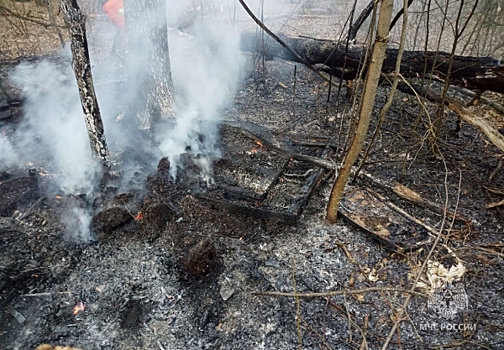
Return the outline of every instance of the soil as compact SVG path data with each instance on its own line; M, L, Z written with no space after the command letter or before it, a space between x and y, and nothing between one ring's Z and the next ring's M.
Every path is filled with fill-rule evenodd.
M145 190L122 193L112 186L98 199L56 196L44 169L0 169L0 240L0 349L33 349L42 344L65 345L83 349L381 349L407 296L394 290L328 297L299 298L257 295L262 291L310 293L378 287L411 288L414 273L425 259L431 245L407 253L395 251L343 219L330 226L325 220L325 210L334 176L319 185L295 223L286 223L276 217L264 218L230 211L197 197L202 193L211 193L215 189L196 176L200 170L190 163L174 182L168 174L170 163L162 159L156 171L137 175ZM464 123L460 132L455 132L458 117L447 112L441 132L438 154L431 151L425 119L417 123L418 106L414 97L398 93L363 171L385 183L399 182L420 194L428 201L461 214L466 219L453 221L441 212L417 206L359 177L347 190L368 186L385 196L389 201L445 235L430 260L444 260L448 246L466 268L462 291L455 295L467 297L468 302L452 319L434 312L424 296L412 295L403 321L393 338L389 349L453 348L458 349L504 349L504 302L502 284L504 273L504 207L486 208L487 203L502 201L504 188L504 170L488 181L503 154L472 126ZM301 66L286 61L274 59L254 68L254 57L248 56L248 74L223 120L260 125L273 140L326 137L337 134L338 151L334 160L338 165L347 135L349 99L333 90L328 100L328 85ZM77 204L94 211L93 227L96 240L88 244L73 244L64 239L65 224L58 215L68 206ZM276 171L267 162L281 163L281 158L262 149L252 157L244 147L239 164L224 156L214 164L219 182L248 166L249 173L263 169L269 176ZM266 199L269 209L281 211L301 183L283 188ZM504 118L484 105L470 107L473 112L487 115L502 128ZM390 88L380 86L374 116L378 116ZM19 117L0 120L0 129L11 129ZM241 141L223 137L221 147L225 150L226 144ZM300 175L312 167L298 161ZM249 185L245 190L264 191L264 186ZM375 117L369 132L377 125ZM75 309L81 302L84 310Z

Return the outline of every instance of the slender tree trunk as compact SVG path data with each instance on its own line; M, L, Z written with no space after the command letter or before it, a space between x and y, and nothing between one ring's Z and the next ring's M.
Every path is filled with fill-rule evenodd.
M60 41L62 47L64 47L65 43L62 33L59 26L57 24L54 14L52 6L52 2L49 0L45 0L44 4L46 7L48 11L49 19L57 34Z
M363 91L361 106L360 116L356 131L350 148L345 158L331 193L327 210L327 218L330 223L334 223L337 219L337 212L344 188L348 180L352 167L356 161L362 149L369 125L372 112L374 106L375 98L387 45L392 14L393 6L393 0L381 0L380 11L378 22L377 33L374 45L371 59Z
M71 41L72 63L78 86L79 92L92 152L92 156L100 161L105 168L109 168L109 155L103 125L94 87L92 76L88 46L85 27L85 17L78 5L76 0L61 0L61 6L63 10L65 23L69 30Z
M125 2L125 16L128 41L128 73L130 77L131 84L134 88L134 105L127 109L136 115L138 127L142 129L150 129L152 124L165 117L174 116L174 108L173 87L169 54L168 35L166 23L166 7L165 0L130 0Z
M380 113L378 124L376 128L364 154L363 159L359 167L355 173L353 182L356 178L365 165L368 156L373 146L377 136L383 124L385 117L389 110L393 102L393 99L399 82L399 78L401 65L402 53L403 53L406 39L406 34L408 27L408 6L411 2L411 0L404 0L404 5L402 13L403 19L399 47L394 75L393 83L386 102ZM392 29L393 25L391 25L390 30ZM407 4L406 1L410 1Z

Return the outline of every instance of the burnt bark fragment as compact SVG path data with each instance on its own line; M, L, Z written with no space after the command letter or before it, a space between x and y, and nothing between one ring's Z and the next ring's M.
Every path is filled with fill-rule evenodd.
M61 0L61 6L63 10L65 23L69 31L71 40L72 64L78 86L80 98L92 151L92 156L100 161L105 168L109 168L109 156L108 149L105 138L105 134L100 112L95 92L91 70L90 59L85 24L85 17L78 5L76 0Z
M358 75L365 52L366 47L359 45L350 45L346 52L346 42L341 42L303 38L295 38L278 35L286 44L306 61L312 65L324 65L326 71L338 78L349 80L355 79ZM450 77L452 85L462 86L469 89L487 90L496 92L504 93L504 67L498 59L487 57L454 56ZM443 81L448 73L450 54L443 52L404 51L401 63L401 74L406 77L418 77L423 74L425 61L429 71L435 61L436 65L433 73L433 78ZM299 62L301 61L276 42L268 39L264 46L266 57L278 57L288 60ZM242 50L253 52L257 50L260 37L257 33L242 33ZM398 49L387 48L382 69L382 73L390 73L394 72Z
M138 214L140 203L139 199L132 193L122 193L112 197L111 196L115 189L109 186L102 194L102 196L94 200L93 205L98 211L92 218L91 226L93 230L102 232L109 233L116 229L133 221Z

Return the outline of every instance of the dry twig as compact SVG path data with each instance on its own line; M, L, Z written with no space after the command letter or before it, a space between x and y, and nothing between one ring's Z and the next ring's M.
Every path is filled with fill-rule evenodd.
M334 244L338 246L345 254L348 260L353 264L358 267L360 271L366 278L369 273L370 269L366 267L364 267L360 264L354 259L349 251L343 243L338 242L334 242Z
M62 292L55 292L57 293L48 292L34 293L24 294L21 296L26 297L38 297L51 296L55 294L61 295L66 294L73 294L73 292L69 291L66 291Z
M296 297L296 308L297 328L299 344L299 349L302 350L302 338L301 325L300 304L300 300L298 296L297 296ZM292 270L292 274L294 293L297 295L296 278L295 277L295 258L293 254Z
M381 292L385 291L402 293L419 296L427 298L429 296L418 291L407 290L402 288L386 287L371 287L357 290L353 290L345 289L331 292L311 293L290 293L265 291L261 292L252 292L253 295L267 296L280 297L319 298L323 298L335 296L339 296L345 294L354 295L363 294L371 292Z

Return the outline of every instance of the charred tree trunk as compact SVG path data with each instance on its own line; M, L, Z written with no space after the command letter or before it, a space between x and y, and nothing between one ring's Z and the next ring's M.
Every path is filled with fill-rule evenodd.
M68 28L71 40L72 62L73 68L77 82L79 93L91 146L93 157L99 160L105 168L109 168L109 155L101 116L96 96L92 77L89 53L85 27L85 17L78 5L76 0L61 0L61 6L63 10L65 23Z
M125 16L128 41L128 61L131 86L135 87L134 105L128 110L136 114L138 128L143 129L150 129L151 125L164 117L173 116L174 108L173 87L169 54L168 35L166 23L166 7L165 0L133 0L125 2Z
M312 65L323 65L327 71L336 77L348 80L353 80L358 76L361 65L360 61L364 54L366 47L358 45L350 45L346 53L346 42L340 42L300 38L295 38L279 35L282 40L305 61ZM471 89L487 90L504 93L504 67L497 58L454 56L451 75L451 84ZM423 74L425 61L429 68L435 63L433 78L444 81L447 76L451 54L443 52L405 51L402 58L401 67L401 74L406 77L417 77ZM298 62L302 62L275 41L270 40L265 43L264 49L266 57L278 57ZM256 52L259 38L256 33L242 33L242 50ZM382 70L383 74L394 72L398 49L387 49Z

